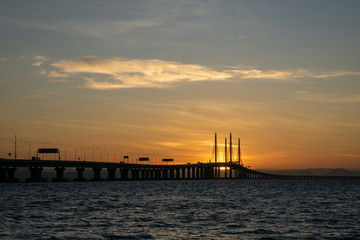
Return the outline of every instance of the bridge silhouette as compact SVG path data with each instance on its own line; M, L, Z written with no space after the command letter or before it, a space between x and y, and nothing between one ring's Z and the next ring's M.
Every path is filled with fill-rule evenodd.
M20 180L15 175L17 167L26 167L30 170L31 177L25 180L28 182L43 182L49 180L40 176L44 168L53 168L56 172L56 176L51 180L58 182L69 181L63 176L66 168L76 168L76 177L72 181L88 181L84 176L84 170L89 169L93 171L93 178L89 179L92 181L111 181L146 180L175 180L198 179L318 179L351 178L358 178L360 177L338 176L300 176L278 175L261 172L247 168L236 163L204 163L190 164L168 165L135 164L131 163L113 163L103 162L81 161L38 160L18 159L20 160L0 159L0 182L16 182ZM107 171L107 177L102 179L101 175L102 168ZM119 177L115 177L117 170Z
M67 168L76 169L76 177L71 181L89 181L84 176L85 169L89 169L93 171L93 177L90 181L119 181L142 180L179 180L202 179L339 179L360 178L360 177L342 176L296 176L271 174L253 170L248 167L243 166L240 145L240 139L238 139L238 153L236 161L233 161L232 141L232 137L230 132L229 158L228 162L227 145L225 138L225 162L219 162L218 158L217 136L215 132L215 142L213 150L215 161L206 163L170 164L152 164L116 162L88 161L60 160L60 155L58 160L41 160L37 156L30 159L0 159L0 182L18 182L19 180L16 176L16 172L17 168L28 168L30 172L30 178L25 179L28 182L43 182L49 179L42 177L43 168L53 168L56 172L55 177L51 179L54 182L64 182L70 180L64 177L64 173ZM56 149L43 149L43 152L52 153L56 152ZM103 179L101 173L104 168L107 172L107 177ZM150 158L142 158L138 160L148 161ZM174 159L163 159L165 163Z

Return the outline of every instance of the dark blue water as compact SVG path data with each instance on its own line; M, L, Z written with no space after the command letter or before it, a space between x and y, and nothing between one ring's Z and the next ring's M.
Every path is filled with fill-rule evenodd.
M86 182L52 183L22 183L0 184L0 239L290 239L360 239L360 180L183 180L182 181Z

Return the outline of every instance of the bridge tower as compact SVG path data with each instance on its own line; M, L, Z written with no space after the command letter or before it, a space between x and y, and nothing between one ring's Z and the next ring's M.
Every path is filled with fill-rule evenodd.
M225 159L225 163L227 163L227 140L225 137L225 152L224 150L225 154L224 159ZM227 167L225 167L224 173L224 177L227 178Z
M232 133L230 133L230 142L229 147L230 149L229 148L230 152L230 163L232 163Z
M217 146L217 135L215 132L215 163L217 163L217 149L218 151Z
M218 153L217 144L217 135L215 132L215 165L217 162L217 157ZM217 166L216 168L215 166L215 178L219 177L218 176Z
M238 138L238 157L239 165L242 165L242 160L241 151L240 142L240 138Z

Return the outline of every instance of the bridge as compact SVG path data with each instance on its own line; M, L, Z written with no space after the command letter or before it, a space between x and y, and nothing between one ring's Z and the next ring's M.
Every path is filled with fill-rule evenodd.
M198 179L323 179L346 178L360 178L360 176L356 177L342 176L294 176L271 174L253 170L248 167L243 166L240 145L240 137L238 140L238 146L237 159L234 159L232 147L232 136L230 132L229 155L227 149L227 140L225 140L224 162L219 162L219 153L217 145L217 136L215 132L215 142L213 150L214 161L206 163L171 164L150 164L149 157L143 157L138 159L139 162L147 161L147 164L140 163L118 162L86 161L60 160L60 151L55 148L39 149L37 153L59 153L59 160L40 160L39 156L31 159L0 159L0 182L17 182L20 180L16 176L16 172L17 168L28 168L31 177L26 179L27 182L42 182L50 180L42 176L43 168L54 169L55 171L54 178L50 179L54 182L77 181L119 181L142 180L175 180ZM64 174L65 170L70 168L76 170L76 177L72 179L67 179ZM84 177L85 168L93 172L92 178L88 179ZM102 177L102 170L107 171L106 179ZM173 162L173 159L167 158L162 162ZM128 158L128 156L124 156L124 159Z
M93 181L118 181L141 180L175 180L198 179L323 179L346 178L360 178L360 177L318 176L292 176L271 174L257 171L250 169L236 163L204 163L190 164L168 165L152 165L148 164L118 163L82 161L36 160L20 159L16 160L12 159L0 159L0 182L17 182L20 180L16 176L16 170L20 167L24 167L29 169L31 177L26 179L27 182L42 182L50 180L42 177L42 172L44 168L51 168L55 170L55 177L51 180L54 182L79 181L88 181L84 176L84 169L91 169L94 177L89 180ZM72 179L65 179L64 174L66 168L76 169L76 178ZM104 168L107 172L107 178L101 178L101 172Z

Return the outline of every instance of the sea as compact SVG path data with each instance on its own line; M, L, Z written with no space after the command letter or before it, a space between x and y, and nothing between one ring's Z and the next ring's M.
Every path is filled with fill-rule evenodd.
M215 180L184 180L92 182L0 183L0 239L10 240L15 239L73 240L86 239L102 240L123 239L360 239L360 180L352 179L309 180L243 179L219 179Z

